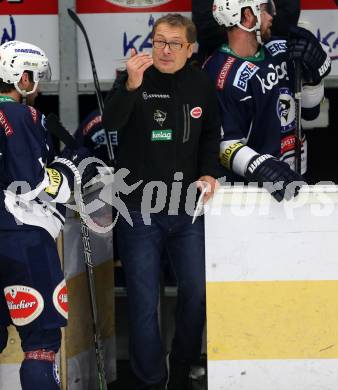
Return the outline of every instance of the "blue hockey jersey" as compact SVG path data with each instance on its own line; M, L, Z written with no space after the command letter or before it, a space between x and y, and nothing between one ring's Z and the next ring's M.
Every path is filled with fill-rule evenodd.
M294 161L296 115L294 93L294 72L287 60L287 45L285 40L279 39L274 39L263 45L254 57L242 58L233 53L227 45L221 46L207 61L204 67L210 76L216 88L222 115L222 144L223 149L237 142L244 144L259 154L270 154L289 164L293 169ZM319 105L311 109L302 110L302 115L309 119L314 119L319 113ZM306 172L306 140L303 135L302 144L302 173ZM244 167L230 167L233 171L244 176Z
M31 230L37 227L45 229L56 239L63 225L65 208L58 203L67 203L71 193L67 177L57 170L49 166L54 158L52 142L49 134L44 127L44 116L38 111L32 107L18 103L7 96L0 96L0 230L18 230L27 229Z
M106 134L102 124L101 116L98 110L94 110L82 121L75 133L74 136L78 142L79 145L85 146L92 152L94 156L98 158L107 164L109 163L109 159L107 149L107 145ZM114 155L116 154L117 140L117 131L113 130L109 130L109 134L111 139L111 143L113 150Z

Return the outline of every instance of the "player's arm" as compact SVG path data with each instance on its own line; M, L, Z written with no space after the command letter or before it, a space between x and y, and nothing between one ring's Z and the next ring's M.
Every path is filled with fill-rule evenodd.
M309 31L300 27L292 27L290 31L288 43L288 57L291 62L299 61L302 66L302 76L304 84L302 91L302 118L308 120L313 120L319 115L320 105L324 98L324 90L323 79L331 72L331 60L327 53L325 52L317 38Z
M274 198L278 201L285 199L289 200L298 193L302 181L302 177L291 170L288 164L281 161L269 154L260 154L246 144L250 136L251 121L248 112L248 108L239 101L232 100L232 96L228 96L228 103L223 102L223 130L224 134L223 139L220 144L220 160L223 166L238 175L241 176L250 182L257 182L265 186Z
M222 165L239 175L245 178L250 182L257 182L267 188L270 193L277 201L288 200L297 195L303 181L302 177L291 170L290 166L286 163L281 161L269 154L260 154L251 148L243 144L241 140L230 140L228 141L222 141L220 147L220 156Z
M7 153L10 153L14 158L7 159L7 170L9 175L13 180L8 189L21 197L24 201L30 201L37 198L41 193L45 192L56 202L64 203L68 201L71 192L67 176L59 170L51 166L46 166L48 155L51 151L52 144L48 142L47 133L42 124L43 118L40 113L33 109L34 117L31 114L32 111L28 110L17 120L16 125L21 127L21 131L14 131L12 136L7 138Z

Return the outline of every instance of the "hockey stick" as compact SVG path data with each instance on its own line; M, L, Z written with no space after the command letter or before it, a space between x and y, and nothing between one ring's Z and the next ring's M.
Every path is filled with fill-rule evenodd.
M301 117L301 104L302 82L302 77L301 62L298 60L294 62L295 68L295 89L294 94L295 92L295 121L296 119L295 128L295 172L301 175L301 152L302 140Z
M85 210L85 205L82 197L81 188L81 175L74 165L73 165L72 169L74 173L77 188L74 192L74 196L78 205L79 209L81 228L81 234L84 253L84 258L86 266L86 271L90 297L90 301L93 324L93 335L97 366L98 372L99 390L107 390L107 386L104 365L104 357L103 353L104 349L103 341L98 323L98 315L97 298L94 274L94 265L92 259L92 255L89 232L89 229L86 221L87 217ZM62 125L54 114L49 114L46 120L46 126L49 131L67 146L72 149L77 147L77 142Z
M100 114L102 119L104 106L103 99L97 73L94 59L90 43L87 33L80 19L76 13L72 9L68 8L68 13L71 18L80 29L82 31L87 47L89 55L91 66L93 76L94 86L98 104ZM110 165L112 166L114 162L114 156L113 149L111 141L108 130L104 129L107 141L107 148L109 160Z

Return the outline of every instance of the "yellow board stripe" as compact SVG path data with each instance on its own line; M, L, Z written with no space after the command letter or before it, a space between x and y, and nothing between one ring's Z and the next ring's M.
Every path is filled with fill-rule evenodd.
M207 283L207 312L208 334L208 360L297 359L325 359L338 358L338 281L262 281L258 282L223 282Z
M9 333L8 338L8 342L7 346L4 351L0 355L0 365L3 364L21 364L22 361L24 356L22 351L21 348L21 342L18 334L14 326L11 326L7 328Z
M90 305L89 302L88 283L86 273L82 273L66 281L67 282L69 305L69 314L68 325L65 329L66 339L66 350L67 358L71 358L93 347L93 332ZM96 284L100 327L101 333L103 340L108 339L115 335L114 290L114 267L113 260L109 260L95 267L94 271Z

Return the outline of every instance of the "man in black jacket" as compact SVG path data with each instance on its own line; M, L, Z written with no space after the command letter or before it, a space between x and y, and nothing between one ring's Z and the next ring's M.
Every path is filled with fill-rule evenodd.
M200 354L202 335L205 317L204 224L202 216L192 223L192 218L197 190L208 189L204 196L206 202L213 194L216 184L220 130L216 97L207 76L200 71L187 65L187 60L191 57L196 36L195 26L190 20L178 14L163 16L155 23L152 36L153 46L152 55L133 51L127 63L127 71L117 79L105 105L103 126L118 129L119 145L117 156L117 168L128 168L130 183L138 183L139 187L128 195L120 194L130 213L132 226L124 219L120 218L117 227L119 252L126 274L129 304L130 336L130 361L138 382L138 389L165 389L166 376L169 377L168 389L187 389L190 365ZM170 372L167 376L165 357L158 324L157 311L161 253L168 250L178 282L178 302L176 316L176 331L168 360Z

